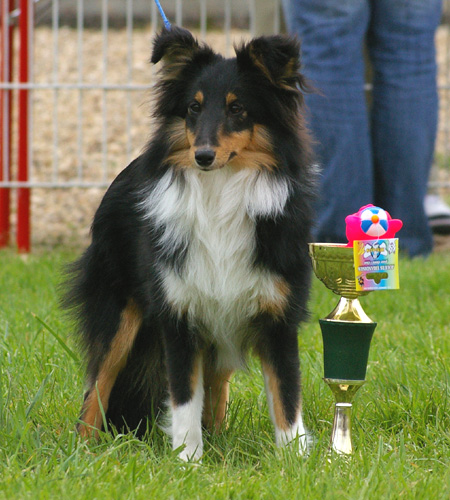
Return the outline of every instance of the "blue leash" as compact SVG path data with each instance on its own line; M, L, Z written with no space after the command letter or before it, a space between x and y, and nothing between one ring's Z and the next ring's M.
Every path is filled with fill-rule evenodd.
M155 0L156 6L157 6L162 18L164 25L167 30L171 30L171 24L167 18L166 16L159 0Z

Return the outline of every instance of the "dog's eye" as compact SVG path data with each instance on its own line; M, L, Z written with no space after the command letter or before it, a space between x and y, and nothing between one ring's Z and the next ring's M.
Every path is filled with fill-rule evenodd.
M237 102L232 102L229 107L230 113L234 115L238 115L242 113L244 108L243 107L242 105Z
M194 101L190 103L188 107L188 112L191 114L196 114L200 113L201 109L201 104L196 101Z

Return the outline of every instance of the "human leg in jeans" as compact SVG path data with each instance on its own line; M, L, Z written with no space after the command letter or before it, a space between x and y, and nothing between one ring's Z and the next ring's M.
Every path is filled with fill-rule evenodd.
M362 52L363 41L369 23L369 7L366 0L289 0L284 4L287 25L290 31L297 34L301 40L303 72L320 93L306 96L310 128L317 142L316 149L319 164L323 168L317 210L318 216L315 239L319 241L345 241L345 216L357 211L362 205L373 202L373 169L369 123L364 91L364 62Z
M437 103L433 38L439 18L441 0L288 0L284 0L285 14L290 31L298 34L302 42L304 72L324 95L308 96L307 102L310 109L310 126L318 142L318 160L323 168L316 239L323 241L345 241L344 224L345 216L358 210L361 205L375 203L391 211L393 216L404 220L401 245L412 255L426 255L431 249L431 235L423 210L423 197L426 187L436 132ZM372 130L370 134L364 90L364 68L362 48L366 33L368 33L369 52L375 66L375 83Z
M405 248L411 256L428 254L432 249L432 235L424 209L424 200L434 151L438 114L438 102L436 76L435 33L441 14L441 0L373 0L371 7L371 19L367 41L374 72L373 89L372 136L375 176L375 204L387 209L394 216L403 220L404 226L399 236L401 248Z

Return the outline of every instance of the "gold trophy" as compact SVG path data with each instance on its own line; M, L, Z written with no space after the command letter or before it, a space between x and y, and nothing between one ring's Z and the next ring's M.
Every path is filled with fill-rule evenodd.
M370 344L376 325L365 313L359 301L359 296L366 295L368 291L356 292L353 248L342 244L312 243L308 246L315 274L329 289L341 297L335 309L326 318L319 320L322 332L324 348L324 380L328 385L333 393L335 400L335 410L331 441L331 449L340 454L351 454L353 450L351 434L351 424L352 402L357 390L364 385Z

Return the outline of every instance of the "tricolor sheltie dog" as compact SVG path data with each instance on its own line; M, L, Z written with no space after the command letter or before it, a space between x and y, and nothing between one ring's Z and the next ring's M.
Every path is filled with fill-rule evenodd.
M278 36L257 38L236 48L235 58L225 59L209 47L198 43L188 31L177 27L163 30L155 39L151 62L161 63L154 114L158 126L145 151L118 176L105 195L93 221L91 245L71 270L67 303L76 311L86 355L88 387L81 413L79 431L84 436L98 435L104 420L119 429L132 429L143 435L152 419L169 412L173 446L184 460L198 460L202 454L202 426L220 431L226 416L230 379L234 371L244 366L246 354L251 350L260 358L277 446L293 441L300 452L306 448L307 436L302 419L297 328L306 315L311 266L308 255L315 178L309 139L302 114L304 79L299 72L299 43L295 39Z

